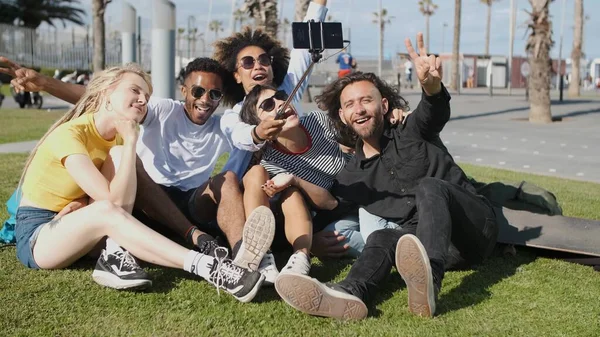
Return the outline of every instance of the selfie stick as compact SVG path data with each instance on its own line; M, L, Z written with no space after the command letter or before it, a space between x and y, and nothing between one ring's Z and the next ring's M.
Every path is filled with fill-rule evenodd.
M315 49L313 45L311 25L310 23L315 21L310 19L308 27L309 35L309 52L312 56L312 60L309 66L300 79L292 91L289 95L288 98L277 112L275 119L280 119L284 115L286 110L290 103L302 84L305 80L315 64L320 60L322 56L321 54L324 50L323 22L319 22L320 26L321 42L321 49Z

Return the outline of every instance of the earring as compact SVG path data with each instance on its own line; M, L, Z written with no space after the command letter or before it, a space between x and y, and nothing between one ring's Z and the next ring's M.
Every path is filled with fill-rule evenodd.
M109 101L107 100L105 104L105 109L108 111L112 111L112 106L111 106Z

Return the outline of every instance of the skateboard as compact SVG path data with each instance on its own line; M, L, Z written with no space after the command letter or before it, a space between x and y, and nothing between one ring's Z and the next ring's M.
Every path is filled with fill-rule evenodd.
M516 210L503 207L502 209L496 208L499 230L498 243L529 247L600 257L600 221L562 216L552 216L520 210Z

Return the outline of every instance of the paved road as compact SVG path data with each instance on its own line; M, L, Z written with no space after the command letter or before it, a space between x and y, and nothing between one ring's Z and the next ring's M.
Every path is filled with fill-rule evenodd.
M442 133L442 138L457 162L462 162L546 175L563 177L600 183L600 131L600 94L587 91L581 99L559 102L553 96L552 115L563 120L549 125L535 125L526 121L529 109L522 90L513 90L513 96L508 96L505 90L496 90L493 98L489 97L487 90L475 89L460 95L454 94L451 102L452 110L452 117ZM29 151L35 142L0 145L0 153ZM45 96L45 108L68 108L67 104L53 98ZM420 93L414 91L402 92L413 108L418 104ZM314 104L302 103L302 110L307 111L315 108Z

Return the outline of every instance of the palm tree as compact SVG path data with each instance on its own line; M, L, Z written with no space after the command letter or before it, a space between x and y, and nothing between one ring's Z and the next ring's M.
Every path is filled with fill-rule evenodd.
M233 26L234 32L237 31L237 24L239 21L239 26L240 28L244 26L243 25L247 18L246 16L247 14L243 11L241 9L237 9L233 14L234 18L234 28Z
M215 40L219 39L218 38L218 33L223 31L223 22L218 20L212 20L209 24L209 30L215 32Z
M254 19L256 26L264 29L270 35L276 38L277 36L278 26L279 22L278 21L277 0L245 0L245 9Z
M13 1L1 1L0 6L0 22L7 23L17 23L17 25L35 29L44 22L52 26L56 20L60 20L64 27L69 22L79 25L84 25L84 21L85 11L78 7L80 0L17 0Z
M552 26L549 14L549 5L552 0L529 0L532 7L528 24L528 30L530 30L526 45L526 50L529 56L530 74L528 82L530 106L529 121L535 123L552 123L551 111L550 88L551 58L549 54L550 50L553 45L552 34Z
M489 55L490 35L491 26L491 22L492 6L493 2L500 1L498 0L480 0L481 2L487 6L487 17L486 34L485 51L485 55Z
M583 0L575 0L574 27L573 47L571 55L572 62L571 69L571 79L569 83L568 94L571 97L580 97L580 62L582 55L583 33L584 12L583 5Z
M372 22L380 25L379 28L380 32L379 55L379 63L381 66L381 61L383 57L383 52L384 48L383 47L385 27L387 24L391 24L391 19L396 18L393 16L388 16L388 14L387 9L383 8L382 10L381 8L381 13L373 12L374 18Z
M461 0L455 0L454 30L452 60L452 74L450 86L452 89L459 90L462 85L459 74L459 49L460 41L461 19Z
M97 71L101 70L105 68L105 27L104 16L107 5L112 1L110 0L92 0L93 34L94 47L93 60L93 71Z
M311 0L296 0L295 3L295 9L294 22L299 22L303 21L304 17L306 16L307 10Z
M421 12L425 17L426 27L426 33L425 40L427 51L429 52L430 39L429 38L429 20L430 16L434 14L436 9L439 7L431 1L433 0L420 0L419 3L419 8Z

